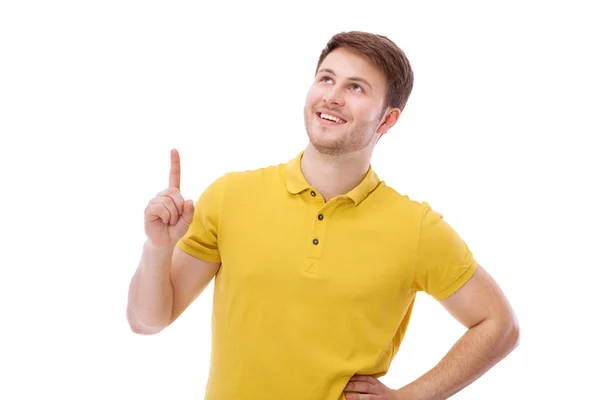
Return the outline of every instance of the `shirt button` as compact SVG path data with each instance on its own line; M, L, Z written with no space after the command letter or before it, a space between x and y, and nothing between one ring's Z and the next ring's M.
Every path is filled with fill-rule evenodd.
M309 192L311 193L311 196L315 197L316 196L316 192L314 191Z
M312 241L314 245L318 245L319 242L318 239L313 239L313 241Z
M318 217L319 220L323 220L324 217L323 214L319 214Z

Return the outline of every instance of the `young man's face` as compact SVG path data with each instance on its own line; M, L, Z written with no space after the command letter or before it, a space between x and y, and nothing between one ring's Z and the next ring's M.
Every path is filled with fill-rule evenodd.
M338 48L330 53L323 61L319 68L313 84L308 92L304 109L305 126L311 143L321 153L331 155L346 154L359 151L376 144L377 132L383 117L384 105L386 93L386 76L374 65L360 56L343 48ZM334 121L327 117L333 117Z

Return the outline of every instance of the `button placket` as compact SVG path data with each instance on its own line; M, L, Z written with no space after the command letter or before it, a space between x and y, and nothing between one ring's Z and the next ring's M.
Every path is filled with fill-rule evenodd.
M313 245L319 245L319 240L316 236L312 241ZM317 226L315 226L315 232L318 234L319 231L323 232L322 231L321 227ZM318 219L319 221L323 220L324 217L323 214L319 213L318 215Z
M335 207L338 205L334 203L330 203L328 204L324 204L321 208L317 209L315 214L313 214L312 233L311 231L310 243L309 258L316 259L320 259L324 250L325 241L328 225L331 221L325 218L325 214L331 214L331 207Z

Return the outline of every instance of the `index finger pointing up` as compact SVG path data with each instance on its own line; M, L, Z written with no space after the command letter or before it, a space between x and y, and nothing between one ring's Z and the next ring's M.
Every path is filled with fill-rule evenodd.
M172 149L170 154L171 160L171 164L169 178L169 187L174 187L178 189L180 188L180 180L181 174L180 159L178 151L176 149Z

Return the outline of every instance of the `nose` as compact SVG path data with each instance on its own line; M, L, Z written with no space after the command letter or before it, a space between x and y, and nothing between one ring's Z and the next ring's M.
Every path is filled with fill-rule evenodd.
M343 96L339 88L335 86L333 87L332 87L323 94L323 99L326 103L341 106L344 104Z

